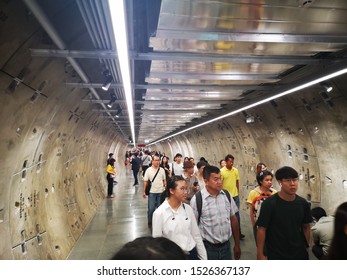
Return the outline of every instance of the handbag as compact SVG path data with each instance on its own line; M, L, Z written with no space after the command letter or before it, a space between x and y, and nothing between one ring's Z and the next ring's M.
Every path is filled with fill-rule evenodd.
M146 186L145 193L147 196L149 195L152 183L155 179L160 169L160 167L158 167L158 169L155 175L151 181L148 181Z

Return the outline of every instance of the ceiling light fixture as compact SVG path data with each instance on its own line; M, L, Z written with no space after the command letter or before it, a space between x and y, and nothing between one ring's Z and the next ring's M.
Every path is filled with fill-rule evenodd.
M110 10L111 17L113 29L113 32L115 36L116 45L122 80L129 118L130 125L133 142L133 145L136 146L135 139L134 113L132 95L132 88L130 76L129 54L128 51L126 20L126 12L124 4L124 0L109 0L108 3Z
M249 115L246 111L242 111L243 116L244 116L246 124L247 123L254 123L255 121L255 117L251 115Z
M326 92L328 92L332 91L333 87L326 82L321 82L320 85L324 88Z
M107 107L112 108L113 105L117 98L116 97L115 93L111 93L110 96L111 98L108 104L107 103Z
M210 120L194 126L183 130L179 132L175 133L163 138L148 144L148 146L152 145L165 140L172 137L176 136L191 130L205 125L224 118L228 117L257 106L273 100L287 95L298 91L311 86L325 81L330 79L347 73L347 68L343 68L343 69L337 71L301 85L285 91L264 99L243 107L234 111L230 112L226 114Z
M112 80L113 82L113 78L112 76L108 70L106 70L105 72L104 70L105 81L103 85L102 84L102 88L104 91L108 91L108 90L111 85Z
M246 121L246 123L254 123L255 121L255 120L254 116L247 116Z

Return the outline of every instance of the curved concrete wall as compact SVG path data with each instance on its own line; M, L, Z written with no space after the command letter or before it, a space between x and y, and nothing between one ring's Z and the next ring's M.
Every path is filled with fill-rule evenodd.
M96 209L105 196L106 187L105 166L108 153L112 151L117 155L117 169L121 172L123 165L124 151L128 148L125 140L114 132L112 123L93 111L92 104L80 102L89 92L85 89L68 89L64 85L68 70L63 59L51 59L31 58L28 48L40 46L43 33L38 33L35 26L31 26L32 30L25 30L27 37L20 30L17 37L8 36L9 42L1 48L1 66L0 79L2 99L0 113L2 122L0 132L0 149L1 153L0 184L0 259L65 259L73 246L95 213ZM22 81L17 84L12 77L17 77L23 72Z
M255 175L255 167L258 162L265 162L270 170L276 171L276 169L284 165L293 166L300 174L300 181L299 194L311 201L313 206L321 205L331 214L339 204L347 200L347 189L343 183L347 178L347 166L346 162L347 150L347 115L344 111L347 107L346 94L346 87L344 77L334 80L335 91L330 94L330 102L325 102L319 93L321 89L317 86L308 89L277 100L273 103L258 107L248 112L255 116L255 122L247 124L242 114L224 119L167 140L156 145L151 149L165 151L171 159L177 152L181 152L184 156L193 156L196 162L202 155L213 165L219 166L219 162L226 154L231 153L235 158L235 166L239 169L241 178L241 199L245 202L249 191L256 184ZM247 207L246 203L241 203L243 208Z
M74 77L73 69L65 64L65 59L35 58L30 57L29 48L47 48L51 44L36 22L28 20L24 6L19 4L15 10L18 16L8 18L6 25L1 27L2 35L0 47L0 88L2 99L0 106L0 150L1 154L0 183L0 259L65 259L104 198L106 190L105 161L109 152L115 152L119 174L124 170L124 152L129 148L123 136L115 134L112 123L95 112L93 104L81 102L89 93L87 89L72 89L64 86L66 77ZM330 214L341 201L347 200L347 189L343 187L343 181L347 179L347 127L346 100L347 84L342 76L334 81L335 89L331 100L334 105L331 109L320 97L318 88L311 88L276 101L277 107L267 104L248 112L258 116L254 124L246 124L242 114L204 126L151 147L167 153L172 158L177 151L186 156L193 156L197 161L202 155L212 164L218 165L219 160L229 153L234 154L241 177L241 197L244 202L248 192L255 184L254 166L257 162L263 161L273 170L283 165L291 165L301 173L300 194L323 206ZM310 112L305 109L302 98L312 107ZM15 5L16 1L7 5Z

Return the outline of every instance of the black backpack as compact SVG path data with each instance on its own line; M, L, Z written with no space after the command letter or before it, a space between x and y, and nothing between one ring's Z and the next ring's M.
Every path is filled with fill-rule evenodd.
M198 191L195 195L196 199L196 203L198 214L198 218L197 222L199 226L200 220L202 209L202 198L201 191ZM230 204L231 202L231 197L230 193L226 190L223 190L225 193L229 202Z

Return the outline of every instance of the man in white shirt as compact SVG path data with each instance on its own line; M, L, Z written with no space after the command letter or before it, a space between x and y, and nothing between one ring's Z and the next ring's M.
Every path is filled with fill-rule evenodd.
M166 189L166 176L165 172L163 168L159 167L160 161L159 156L153 155L152 166L147 169L144 176L144 182L143 197L146 198L147 196L145 192L148 181L152 181L150 192L148 196L148 227L151 228L152 226L152 218L154 211L161 205L160 200L162 192ZM158 170L158 174L156 174Z
M230 202L226 192L222 188L222 180L219 167L214 166L204 166L203 176L205 181L205 188L201 192L202 201L201 212L201 217L199 214L197 199L197 194L192 197L190 204L193 210L198 223L199 228L207 253L209 260L231 260L232 258L230 239L233 235L234 243L233 253L236 260L240 259L241 253L238 221L236 215L238 209L233 199L230 196Z

